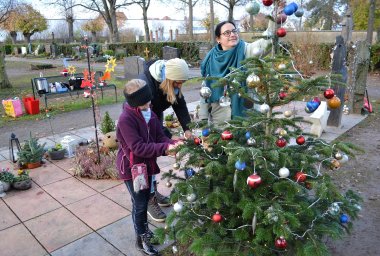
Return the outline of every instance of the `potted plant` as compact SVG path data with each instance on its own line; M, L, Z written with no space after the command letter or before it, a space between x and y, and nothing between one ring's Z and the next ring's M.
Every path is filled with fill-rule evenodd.
M12 183L12 187L18 190L26 190L30 188L31 188L32 184L29 174L29 171L25 170L18 170L18 175L14 178L14 182Z
M48 154L51 160L60 160L64 158L64 155L66 151L67 150L63 148L62 144L58 143L56 143L52 149L51 147L48 151Z
M30 132L30 136L29 140L26 140L23 145L21 149L18 153L19 160L20 166L25 166L29 169L37 168L37 167L41 166L41 161L43 156L45 152L44 147L46 143L42 145L38 143L38 139L33 137L31 133Z
M9 190L12 183L13 183L14 179L15 178L13 173L9 172L9 168L6 169L4 168L3 167L0 173L0 183L1 181L3 185L3 189L5 192Z
M111 118L108 112L109 111L106 111L103 119L101 125L100 129L103 135L102 140L102 142L103 146L109 149L117 149L118 147L117 138L116 140L115 124L113 120Z

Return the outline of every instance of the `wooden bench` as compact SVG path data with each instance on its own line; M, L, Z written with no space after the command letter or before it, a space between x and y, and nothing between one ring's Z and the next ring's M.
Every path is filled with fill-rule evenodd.
M79 85L74 88L70 89L70 83L69 81L70 77L60 76L49 76L47 77L42 77L47 79L48 84L55 83L64 83L65 87L69 87L67 91L55 92L51 92L49 87L49 91L45 93L40 93L37 89L37 80L41 77L31 78L31 84L34 98L35 100L37 95L40 97L44 97L45 109L47 109L47 104L48 98L54 98L68 96L72 97L73 95L77 95L77 97L84 92L85 89L80 87ZM100 90L102 99L103 101L103 90L114 89L115 95L115 102L117 102L117 89L115 84L99 85L99 78L103 76L103 71L96 71L95 76L95 80L96 82L94 90ZM80 73L73 76L81 82L80 78L83 78L83 74Z
M317 109L307 118L312 123L310 133L320 137L322 133L325 129L327 125L327 121L330 113L331 112L327 110L327 105L325 101L321 101L321 103Z

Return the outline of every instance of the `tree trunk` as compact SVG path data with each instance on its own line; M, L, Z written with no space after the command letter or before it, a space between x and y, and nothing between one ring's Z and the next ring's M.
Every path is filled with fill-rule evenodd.
M96 33L98 32L94 31L91 31L92 42L96 42L97 38L96 40Z
M370 0L369 10L368 25L366 40L371 46L372 44L373 34L374 20L374 16L375 10L376 0Z
M234 22L233 13L233 6L230 5L228 11L228 20Z
M112 8L110 10L111 20L112 28L111 32L112 36L112 42L114 42L115 43L120 41L118 30L117 23L116 14L116 10Z
M5 49L4 47L0 47L0 89L8 88L12 88L11 82L10 84L6 71L5 66Z
M149 30L148 20L147 16L147 12L148 8L144 7L142 8L143 10L143 15L144 25L145 41L149 42L150 41Z
M188 20L189 24L189 30L190 40L193 40L194 39L193 30L193 4L192 0L189 0L189 22Z
M27 43L29 44L31 41L30 39L32 35L31 33L23 33L24 36Z
M16 44L17 42L17 32L15 31L10 31L9 33L11 37L12 43L12 44Z
M214 17L215 19L214 14L214 9L213 0L209 0L210 10L210 32L211 44L214 44L215 42L215 36L214 29L215 31Z
M74 21L73 17L69 16L71 17L69 17L66 19L68 26L68 39L69 43L72 42L73 42L74 38L73 25Z

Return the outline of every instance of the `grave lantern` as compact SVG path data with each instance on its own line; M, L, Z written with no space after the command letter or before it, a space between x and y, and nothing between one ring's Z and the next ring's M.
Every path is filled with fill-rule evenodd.
M18 154L18 153L21 149L20 143L18 139L14 133L12 133L9 142L9 158L13 163L17 162Z

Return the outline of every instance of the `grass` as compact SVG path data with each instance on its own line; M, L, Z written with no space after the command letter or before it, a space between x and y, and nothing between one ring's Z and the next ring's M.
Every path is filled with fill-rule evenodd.
M1 89L0 92L0 99L7 99L16 97L20 98L28 96L33 96L33 93L31 85L31 79L39 76L40 72L42 72L44 76L57 76L62 69L58 67L50 69L40 70L30 70L31 63L7 61L6 65L8 76L13 88ZM84 98L80 93L79 97L74 96L70 97L66 93L64 97L54 98L48 98L48 113L52 116L58 114L87 108L91 107L91 102L90 98ZM15 118L5 115L4 110L2 107L0 112L2 116L0 123L0 127L14 124L14 122L32 120L37 120L47 118L45 113L44 98L37 97L40 101L40 114L34 115L27 115L25 114L19 117ZM107 105L115 102L114 90L111 89L103 91L105 99L101 100L100 92L97 101L97 105ZM123 81L112 79L109 83L115 84L117 88L119 102L123 98L122 91L125 81ZM112 76L113 77L119 76L123 74L115 72ZM81 71L78 67L76 71ZM39 63L32 63L34 65ZM21 74L17 74L18 71Z

